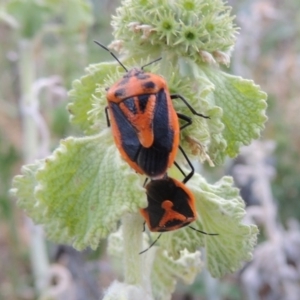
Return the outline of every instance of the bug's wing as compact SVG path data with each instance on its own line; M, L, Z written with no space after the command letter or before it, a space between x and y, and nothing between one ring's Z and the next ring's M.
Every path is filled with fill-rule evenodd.
M116 145L121 153L122 157L138 172L142 173L136 165L136 167L131 164L135 162L139 152L141 145L138 138L135 130L133 126L120 109L118 104L111 102L109 105L111 113L112 124L112 129Z
M174 136L174 130L170 125L169 114L169 110L168 99L165 91L162 89L157 93L156 98L155 110L154 111L152 127L154 139L153 143L151 147L147 148L142 147L138 155L137 159L137 163L144 170L146 174L153 177L164 174L168 168L169 162L169 158L170 154L173 150ZM178 122L177 118L175 121Z

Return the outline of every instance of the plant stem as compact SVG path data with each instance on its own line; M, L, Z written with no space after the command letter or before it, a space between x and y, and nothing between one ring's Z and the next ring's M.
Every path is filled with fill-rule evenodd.
M141 217L137 214L126 214L122 219L123 228L124 248L124 269L125 283L135 285L142 285L142 257L138 254L141 250L142 244L142 229L143 229Z
M32 163L38 156L38 145L39 141L38 134L38 130L34 116L39 113L38 110L38 101L35 97L32 89L35 79L34 44L32 40L26 40L24 39L20 41L20 67L19 71L20 77L21 92L20 107L22 120L23 138L23 158L26 163ZM48 284L48 275L49 265L43 232L40 227L34 226L29 220L27 222L31 236L30 247L30 252L31 262L34 278L35 288L38 294L40 294L44 291Z
M20 75L21 93L21 98L20 102L21 110L22 123L23 133L23 158L26 163L31 163L37 158L38 140L38 134L36 126L33 118L32 117L34 110L37 109L38 104L36 99L34 99L32 89L35 78L35 71L33 42L28 40L20 40L20 67L19 71Z

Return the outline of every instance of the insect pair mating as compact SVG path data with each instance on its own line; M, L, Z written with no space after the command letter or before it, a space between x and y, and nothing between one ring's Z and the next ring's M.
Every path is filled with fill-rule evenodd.
M145 184L148 206L140 211L151 232L158 232L172 231L188 225L196 220L197 216L195 200L194 196L185 184L194 175L194 168L180 144L180 131L193 123L191 118L175 111L172 100L176 98L181 99L193 114L204 118L208 117L196 112L192 106L179 94L170 94L166 81L159 75L143 71L143 68L159 60L157 59L145 65L141 68L134 68L129 71L111 51L100 43L95 41L100 46L111 54L127 73L108 89L106 94L108 105L105 110L108 126L111 126L115 143L123 159L139 174L144 174L150 178L150 182ZM182 153L191 168L190 172L187 176L175 161L178 148ZM167 171L174 163L184 176L183 182L167 176ZM210 235L217 235L204 232L190 226L193 230ZM185 121L184 125L179 125L179 119ZM149 246L151 247L157 240Z

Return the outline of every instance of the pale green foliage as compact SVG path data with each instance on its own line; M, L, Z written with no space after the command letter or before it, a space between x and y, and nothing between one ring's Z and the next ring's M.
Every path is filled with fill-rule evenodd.
M113 143L110 130L105 130L99 135L87 138L69 138L61 142L60 147L49 157L32 165L25 166L22 171L23 175L15 177L13 184L15 194L19 200L18 204L27 211L28 215L36 222L44 224L50 238L73 244L78 250L90 246L96 249L100 240L116 229L117 222L124 213L137 211L138 207L146 207L146 199L138 176L132 171L127 166L121 159Z
M101 128L108 127L104 120L105 120L104 111L106 104L106 100L103 95L105 90L101 92L96 89L100 86L104 87L104 82L110 72L116 69L116 64L103 63L91 66L87 69L88 75L84 76L79 80L75 80L73 83L73 89L69 93L70 98L72 101L68 106L68 110L71 114L70 121L76 125L88 135L98 133ZM95 103L94 98L98 101Z
M13 17L17 25L20 29L22 37L30 39L45 28L45 26L50 24L55 15L64 20L63 30L72 31L82 30L84 27L92 24L93 19L91 11L91 7L88 1L80 0L37 0L9 0L5 8L9 14Z
M23 168L23 175L15 177L13 190L20 204L37 223L43 223L50 237L81 249L87 246L97 247L100 240L116 230L118 220L122 220L124 230L109 236L109 252L120 259L119 265L125 265L125 284L116 283L109 289L105 299L133 299L143 291L147 296L159 299L169 299L179 277L188 283L192 282L201 266L199 247L204 247L208 269L213 276L218 277L238 269L243 260L250 260L258 231L257 226L241 224L245 212L243 202L228 176L213 184L209 184L197 173L187 185L195 195L199 219L192 226L206 232L219 234L213 237L185 228L163 234L157 245L142 255L137 255L141 251L142 217L137 217L138 209L147 206L146 197L142 187L144 178L136 174L120 157L112 138L111 129L106 129L105 105L105 88L112 86L125 72L117 62L91 65L87 69L87 74L74 82L70 94L71 102L68 106L72 123L80 127L89 137L65 139L51 157ZM227 156L237 156L240 146L249 144L251 140L258 137L265 121L266 95L251 81L224 73L218 68L218 63L228 64L230 52L233 46L237 29L233 24L230 9L218 0L181 0L177 1L159 0L125 0L113 21L115 40L112 45L126 55L121 59L128 69L134 66L141 66L160 56L162 61L145 68L166 78L171 93L181 94L196 111L210 117L206 119L193 115L180 99L173 101L176 111L191 117L194 123L182 131L180 143L190 157L209 161L210 165L222 163ZM177 178L177 173L171 170L169 175ZM179 154L176 161L181 162L182 158Z
M122 282L114 281L108 288L105 293L103 300L137 300L141 299L146 300L151 300L153 299L151 295L147 294L144 289L140 286L127 284Z
M217 72L214 70L207 67L205 68L199 69L200 76L210 81L214 86L214 90L211 96L211 101L216 105L222 108L223 112L221 121L224 125L224 130L221 139L226 142L226 148L224 152L220 151L219 143L214 138L210 146L209 153L212 159L217 163L221 163L224 159L224 154L234 158L238 154L240 146L250 144L251 140L260 137L260 131L264 128L264 124L267 119L265 112L267 105L265 100L267 96L252 80L246 80L240 77L227 74L223 72ZM209 125L213 125L210 121Z
M202 264L199 250L192 253L183 248L175 259L172 257L162 248L154 246L148 251L147 251L136 258L142 260L141 264L142 266L143 277L146 278L150 275L150 281L141 282L140 287L146 295L150 296L153 295L150 299L170 299L171 295L175 289L177 280L180 279L187 284L191 284L194 280L197 274L201 271ZM121 229L109 236L108 253L114 257L114 260L117 266L122 266L122 262L124 250L124 242L122 233ZM117 289L113 290L111 286L110 292L116 294L120 297L115 299L121 299L122 293ZM145 239L144 247L148 247L149 243L147 235L144 233L144 241ZM131 290L133 289L129 284L126 289ZM141 299L139 298L130 298L126 297L123 299Z
M223 1L219 0L179 0L175 1L163 0L127 0L122 2L123 5L117 9L117 15L113 17L112 25L114 29L113 33L116 39L121 40L131 55L147 55L151 53L158 55L165 51L175 55L191 58L195 61L201 62L206 60L198 53L201 51L206 52L213 57L218 60L217 51L226 53L230 53L233 47L237 30L232 21L234 19L230 15L230 8L224 5Z
M227 273L229 270L233 272L241 266L241 261L252 259L252 252L256 242L256 237L259 229L254 225L246 225L241 223L245 214L244 203L240 196L237 188L232 187L233 182L231 177L224 177L218 182L213 185L207 183L203 177L196 173L193 178L189 181L188 186L195 195L198 215L198 220L191 225L197 229L209 233L217 233L217 236L212 236L199 233L189 228L185 228L180 230L163 234L160 240L160 244L162 248L167 250L171 256L177 258L181 250L185 248L192 253L197 250L199 246L206 248L206 264L208 269L213 277L220 277Z
M200 252L196 251L192 253L188 252L185 248L182 252L181 250L179 257L175 259L170 256L161 248L157 250L151 276L151 281L153 289L154 299L167 299L171 298L171 294L174 292L177 280L180 279L186 284L190 284L194 281L196 276L201 270L202 263L200 257Z

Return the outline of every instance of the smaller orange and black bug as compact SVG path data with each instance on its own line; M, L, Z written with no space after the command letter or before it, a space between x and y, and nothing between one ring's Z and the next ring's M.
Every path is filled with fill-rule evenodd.
M150 231L155 232L162 232L175 230L188 225L196 220L197 214L196 215L195 199L192 193L185 185L185 184L173 178L167 176L162 179L152 180L146 186L146 190L148 205L145 209L141 209L140 211L148 226Z
M150 231L155 232L163 232L176 230L181 228L187 226L194 230L207 235L219 235L217 234L207 233L190 226L189 224L197 219L197 215L195 199L193 193L189 190L185 184L194 174L194 168L187 156L181 147L179 145L179 148L187 161L192 170L187 176L182 170L179 165L175 163L178 168L186 178L181 182L173 178L168 177L166 173L163 179L152 180L145 186L146 190L148 205L146 208L140 210L141 215L143 216ZM160 234L157 239L146 249L139 254L143 253L153 246L161 236Z
M127 69L111 51L100 43L95 41L100 46L111 54L119 63L127 73L118 81L114 85L107 89L107 95L108 107L105 108L108 127L111 125L112 131L116 145L121 155L134 170L141 174L145 174L153 179L158 179L163 177L167 170L174 162L179 144L180 130L190 125L192 122L191 118L176 112L173 106L172 99L179 98L184 102L193 114L206 118L208 117L196 112L186 100L178 94L170 95L166 81L161 76L144 71L143 68L148 65L159 60L158 59L140 68L134 68L128 71ZM186 123L180 127L178 118L183 119Z

